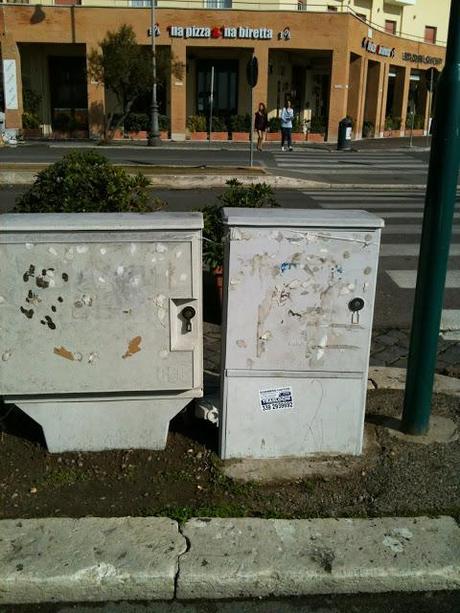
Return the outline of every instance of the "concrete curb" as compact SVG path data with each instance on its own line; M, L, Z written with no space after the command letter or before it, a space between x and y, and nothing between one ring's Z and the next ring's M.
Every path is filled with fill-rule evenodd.
M452 517L414 518L280 520L244 519L192 519L180 529L177 523L165 518L106 518L5 520L0 522L0 604L52 602L87 602L133 600L204 599L287 596L340 593L445 590L460 590L460 528Z
M175 583L180 555L186 551L186 540L180 533L176 522L167 518L86 518L82 519L58 518L15 520L0 520L0 604L49 602L53 601L68 602L118 600L156 600L173 599L175 592Z
M393 190L420 190L425 189L426 185L412 184L399 184L331 183L278 175L239 175L205 175L201 175L148 175L152 187L160 187L164 189L208 189L225 187L227 181L236 177L242 184L250 184L256 182L263 182L276 189L282 189L347 190L364 190L368 191ZM6 186L23 185L32 185L36 175L39 170L11 171L0 171L0 185Z
M433 519L421 518L346 519L278 520L244 519L192 519L181 530L190 542L190 550L181 557L177 585L177 595L179 599L237 598L363 592L374 593L379 592L460 589L460 528L452 518L444 517Z

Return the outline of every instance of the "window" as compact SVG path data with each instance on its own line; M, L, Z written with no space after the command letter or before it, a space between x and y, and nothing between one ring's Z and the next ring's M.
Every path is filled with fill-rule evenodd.
M390 34L396 34L396 28L397 24L396 21L390 20L385 20L385 31Z
M424 37L425 42L435 44L436 42L437 32L437 28L432 26L425 26L425 39Z
M330 12L336 12L338 11L337 7L332 5L328 5L327 7L327 11Z
M214 65L214 89L213 114L220 116L227 116L237 114L238 106L238 70L239 66L238 61L230 60L220 61L214 60L199 60L197 64L197 98L196 103L198 113L207 115L209 111L210 92L211 82L211 69Z
M232 8L232 0L205 0L205 7L211 9L227 9Z

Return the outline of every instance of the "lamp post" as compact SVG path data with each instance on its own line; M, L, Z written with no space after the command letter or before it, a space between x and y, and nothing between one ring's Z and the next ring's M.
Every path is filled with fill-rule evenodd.
M156 50L156 31L155 8L156 0L151 0L150 9L151 7L151 29L150 27L151 39L152 65L152 94L150 131L148 137L148 146L156 146L161 143L159 129L158 112L157 89Z

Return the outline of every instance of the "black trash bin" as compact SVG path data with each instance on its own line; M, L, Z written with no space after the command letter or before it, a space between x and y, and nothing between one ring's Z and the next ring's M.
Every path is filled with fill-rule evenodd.
M351 138L352 132L352 120L347 117L339 121L338 139L337 146L337 150L351 150L352 146L352 142Z

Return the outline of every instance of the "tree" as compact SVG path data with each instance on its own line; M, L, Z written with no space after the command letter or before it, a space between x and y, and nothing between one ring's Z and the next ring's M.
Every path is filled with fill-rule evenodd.
M152 68L151 61L152 57L150 47L138 45L135 34L131 26L124 24L116 32L107 32L103 41L99 43L101 52L95 49L91 51L89 58L89 71L91 78L99 82L104 83L105 87L113 92L122 110L121 114L108 113L105 127L110 131L123 126L126 119L129 114L134 103L140 96L144 95L152 89ZM183 75L184 65L176 60L171 56L160 52L157 56L157 83L160 87L166 83L169 74L173 73L176 78L181 79Z

